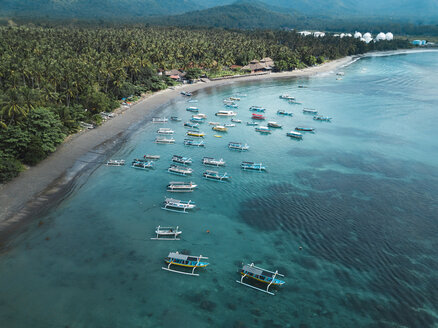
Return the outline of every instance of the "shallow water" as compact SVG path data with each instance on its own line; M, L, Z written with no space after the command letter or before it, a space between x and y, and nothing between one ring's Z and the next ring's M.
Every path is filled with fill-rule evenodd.
M343 70L346 75L338 81L333 73L311 78L239 83L196 93L197 104L188 104L184 97L158 112L157 116L177 115L186 120L192 115L184 108L195 105L208 115L207 121L230 121L213 115L223 108L222 99L240 92L248 95L239 102L238 116L243 122L216 139L210 125L204 124L206 148L188 148L182 144L186 129L179 123L142 125L122 148L110 156L130 160L148 153L162 155L153 171L141 171L126 167L99 167L90 175L80 177L72 193L60 204L15 238L8 252L0 257L0 321L3 327L308 327L437 327L438 323L438 159L437 154L438 52L361 59ZM285 274L286 284L271 296L237 284L239 266L243 261ZM195 277L174 274L161 270L168 252L177 250L209 257L210 266ZM284 128L262 136L244 123L250 118L250 105L265 105L267 118L282 123ZM224 158L232 181L227 184L203 180L202 156ZM195 200L199 209L189 214L171 213L160 209L164 196ZM194 161L192 178L179 177L166 172L173 154L189 155ZM177 225L183 230L182 241L150 241L156 225ZM168 181L198 182L200 188L191 194L169 194L165 191ZM157 145L153 143L156 129L166 126L175 130L176 145ZM299 125L316 127L316 134L305 134L302 141L291 140L284 134ZM261 161L268 167L265 173L240 171L239 165L242 160ZM302 114L302 107L312 107L333 118L331 123L313 121L311 116ZM250 149L247 153L230 152L226 146L230 140L249 143ZM291 105L278 97L285 92L295 96L304 105ZM277 109L292 110L294 117L277 117Z

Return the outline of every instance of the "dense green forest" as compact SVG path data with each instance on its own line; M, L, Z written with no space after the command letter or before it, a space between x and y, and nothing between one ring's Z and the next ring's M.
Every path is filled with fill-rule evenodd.
M175 82L157 74L159 69L183 68L193 75L201 69L209 74L232 64L244 65L254 58L272 57L275 61L277 70L292 70L348 55L360 54L372 50L386 50L410 46L406 41L389 41L367 44L352 38L327 37L323 38L303 37L292 31L234 31L219 29L192 29L155 27L89 28L1 27L0 35L0 182L4 182L18 174L23 164L34 165L51 153L67 135L78 131L81 121L99 124L101 120L100 111L110 111L119 106L121 98L166 88Z

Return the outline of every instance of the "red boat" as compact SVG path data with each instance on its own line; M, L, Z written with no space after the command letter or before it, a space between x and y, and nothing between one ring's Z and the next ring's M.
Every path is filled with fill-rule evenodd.
M265 117L261 114L254 114L256 113L252 114L252 119L257 120L265 120Z

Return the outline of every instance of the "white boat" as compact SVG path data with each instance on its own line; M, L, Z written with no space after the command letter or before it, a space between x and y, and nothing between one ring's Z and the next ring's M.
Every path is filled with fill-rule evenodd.
M173 181L168 183L167 190L169 192L193 192L196 187L197 189L197 185L193 182L188 182L190 183L184 182Z
M188 139L184 139L184 145L188 146L201 147L205 147L205 144L203 140L199 140Z
M196 107L192 106L188 107L185 109L188 111L194 112L198 112L200 110Z
M225 166L225 162L226 163L222 158L218 160L215 159L210 157L204 157L202 161L202 162L204 165L217 166Z
M170 135L174 134L174 131L172 129L168 128L159 128L161 129L157 130L157 133L160 134Z
M132 163L131 166L132 168L139 169L150 169L154 167L154 162L152 161L148 161L135 159Z
M304 108L303 111L304 114L312 114L314 115L318 114L318 111L314 109L308 108Z
M163 118L156 117L152 118L152 123L167 123L168 121L168 119L167 118Z
M224 124L224 127L234 127L237 125L230 123L226 123L228 124Z
M207 117L207 115L202 113L198 113L198 114L191 116L193 117L206 119Z
M235 113L237 112L231 111L222 110L218 112L214 115L219 116L223 116L225 117L234 116L238 115Z
M186 201L178 200L170 198L166 198L164 203L162 209L170 211L178 212L183 213L187 213L187 210L193 209L196 207L195 203L191 201L192 200Z
M281 99L291 100L295 100L295 97L289 96L291 95L284 94L278 97Z
M302 133L297 132L295 131L291 131L287 133L287 136L298 139L302 139L303 136Z
M156 160L160 159L160 155L154 155L146 154L145 156L144 154L144 159L155 160Z
M172 164L168 169L169 174L170 173L184 176L192 174L193 170L193 169L186 167Z
M230 120L235 123L242 123L242 120L233 118Z
M273 121L268 122L268 127L275 128L282 128L281 124L278 123Z
M245 161L241 163L241 168L244 170L261 171L259 172L264 171L266 170L265 166L261 163L257 163Z
M180 231L178 225L175 229L175 227L164 227L158 226L155 231L156 237L150 239L153 240L180 240L179 235L183 233Z
M125 164L125 160L121 159L123 160L115 160L111 159L107 161L106 166L124 166Z
M162 144L173 144L175 143L175 139L174 138L158 137L155 139L155 143Z

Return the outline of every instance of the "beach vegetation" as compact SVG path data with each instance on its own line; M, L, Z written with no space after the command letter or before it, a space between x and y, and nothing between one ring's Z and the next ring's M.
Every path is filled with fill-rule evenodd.
M360 54L372 50L387 50L408 46L403 40L383 41L368 45L354 38L338 38L330 36L324 38L304 37L294 31L276 30L269 31L257 30L228 30L217 28L188 28L141 26L107 27L91 26L55 27L11 26L0 27L0 145L3 152L26 164L33 165L55 150L57 145L70 133L76 132L80 127L80 122L102 124L101 112L109 112L120 106L123 101L133 101L145 93L164 89L177 83L161 72L174 69L185 73L186 79L193 80L205 75L209 77L218 77L239 74L243 71L230 68L245 66L253 59L269 57L275 61L275 71L300 69L321 62L322 58L332 60L348 55Z
M12 178L16 177L19 173L19 172L23 170L23 166L20 161L15 158L10 154L8 154L0 150L0 183L4 183L11 180Z

